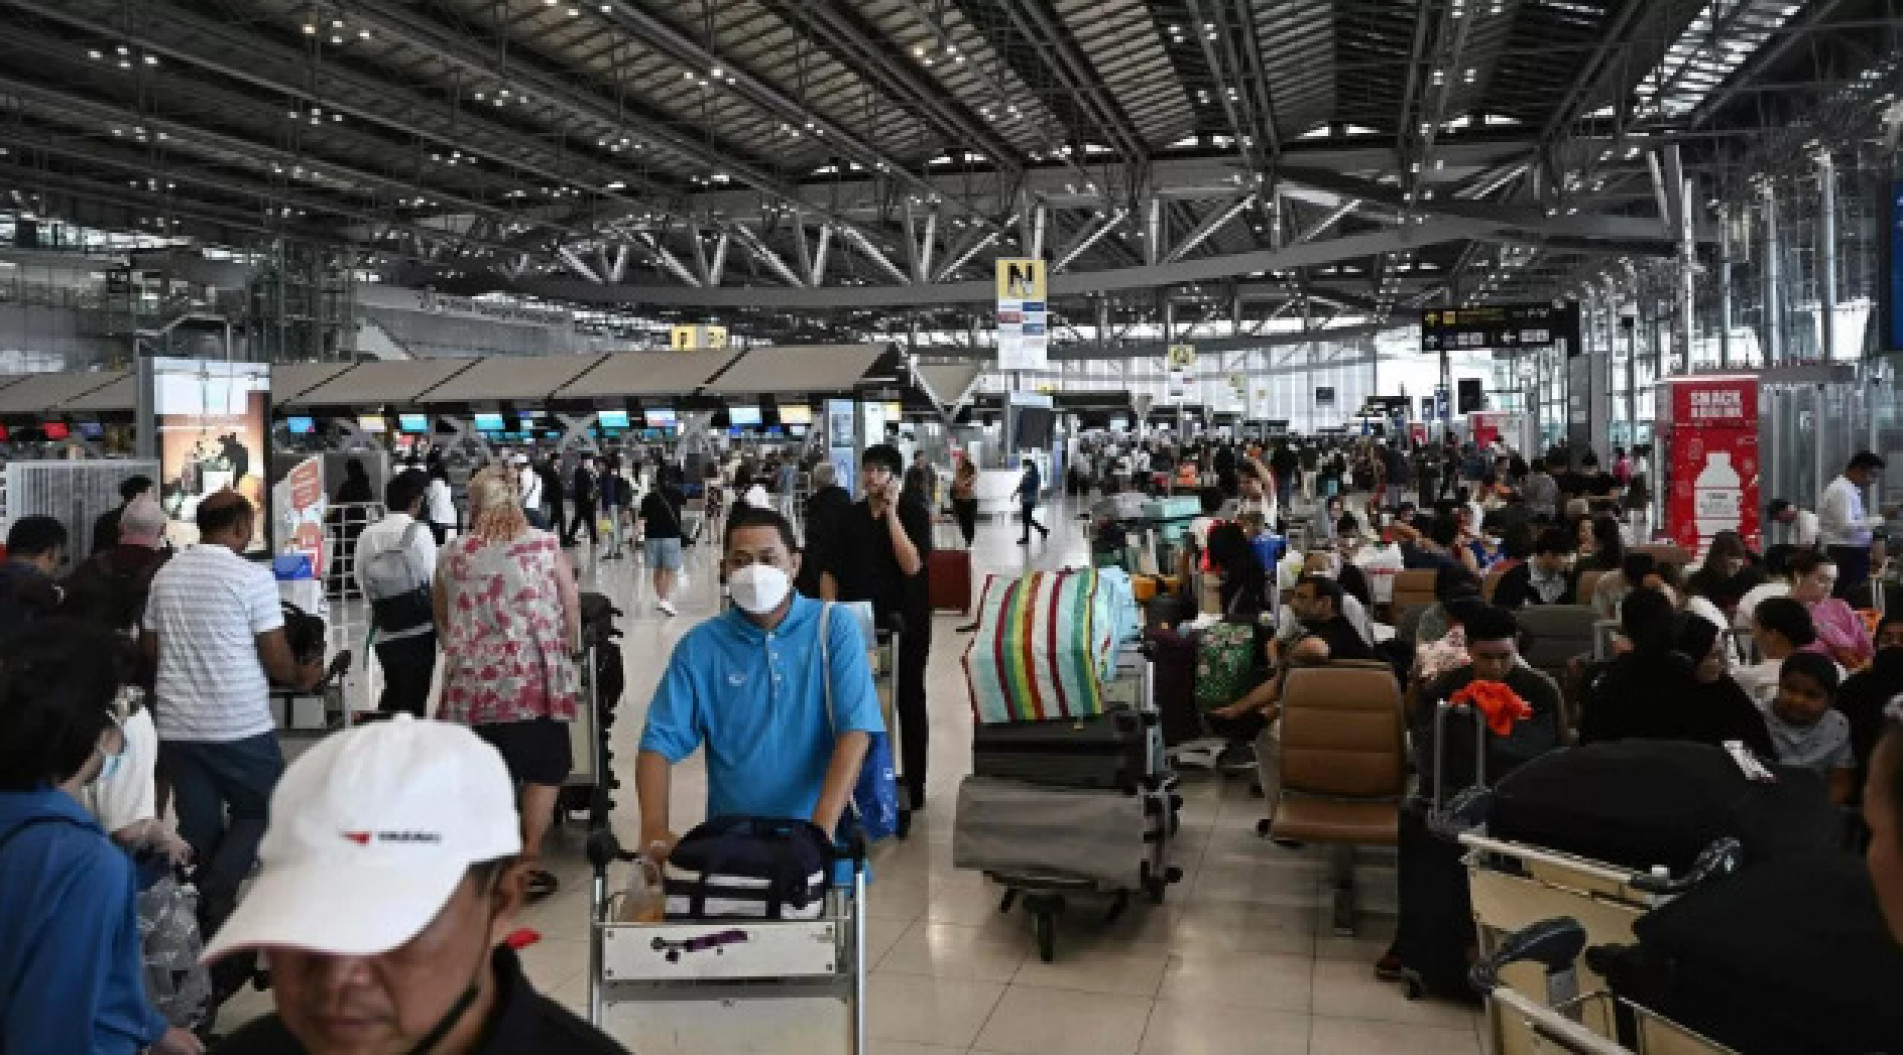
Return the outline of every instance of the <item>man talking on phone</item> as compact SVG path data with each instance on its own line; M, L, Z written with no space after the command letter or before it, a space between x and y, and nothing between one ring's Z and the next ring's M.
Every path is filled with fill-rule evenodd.
M912 809L924 806L929 729L925 684L932 626L927 577L922 573L931 552L931 510L919 498L901 500L902 455L894 446L882 443L868 448L861 457L859 499L840 521L838 547L828 555L820 586L821 596L829 600L872 602L879 627L900 630L900 643L896 700L902 773Z

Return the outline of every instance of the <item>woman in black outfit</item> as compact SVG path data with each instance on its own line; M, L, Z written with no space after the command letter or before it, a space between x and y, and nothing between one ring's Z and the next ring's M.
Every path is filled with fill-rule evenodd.
M1694 688L1677 710L1676 738L1720 746L1728 741L1741 741L1760 758L1775 759L1777 754L1761 712L1742 689L1729 675L1727 652L1718 627L1707 618L1689 613L1677 616L1676 650L1693 662Z

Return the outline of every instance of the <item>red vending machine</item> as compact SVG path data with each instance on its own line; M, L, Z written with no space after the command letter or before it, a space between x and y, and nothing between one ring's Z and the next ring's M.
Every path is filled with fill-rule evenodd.
M1713 536L1723 530L1736 530L1753 551L1761 547L1759 428L1759 382L1755 375L1714 375L1670 378L1660 384L1657 434L1666 471L1663 534L1701 559Z

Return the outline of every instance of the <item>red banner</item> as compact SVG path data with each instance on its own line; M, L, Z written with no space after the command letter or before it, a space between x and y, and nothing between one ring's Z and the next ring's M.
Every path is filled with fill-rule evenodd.
M1669 451L1669 487L1666 504L1666 530L1674 542L1702 556L1712 537L1721 530L1737 530L1752 549L1761 547L1758 429L1758 382L1754 377L1725 376L1708 378L1686 378L1667 381L1662 407L1669 416L1659 424Z

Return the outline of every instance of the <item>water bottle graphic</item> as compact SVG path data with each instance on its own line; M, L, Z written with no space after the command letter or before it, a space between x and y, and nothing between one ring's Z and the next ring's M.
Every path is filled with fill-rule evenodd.
M1702 554L1719 531L1741 529L1743 508L1743 481L1732 463L1732 451L1708 450L1703 468L1694 481L1694 521L1698 537L1698 550Z

